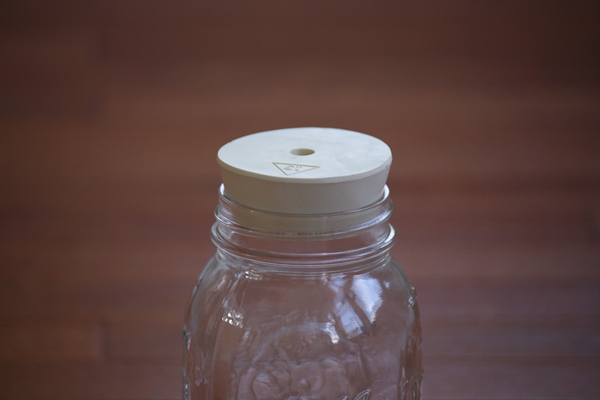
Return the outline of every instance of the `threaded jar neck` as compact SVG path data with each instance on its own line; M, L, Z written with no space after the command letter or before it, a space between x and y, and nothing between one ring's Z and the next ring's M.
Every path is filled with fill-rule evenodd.
M303 265L350 262L386 256L394 241L394 231L389 222L392 210L392 204L387 186L379 200L365 208L343 212L327 214L289 214L269 212L250 208L235 202L228 197L222 185L219 191L219 203L215 213L217 221L212 228L212 239L220 251L234 256L272 263Z

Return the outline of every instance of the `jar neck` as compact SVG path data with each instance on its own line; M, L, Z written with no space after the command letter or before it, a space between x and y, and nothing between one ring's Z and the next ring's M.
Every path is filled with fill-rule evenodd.
M394 231L389 222L392 210L392 204L387 186L378 201L364 208L340 213L322 214L281 214L248 208L231 200L221 185L219 192L219 203L215 213L217 221L212 228L212 239L221 252L230 256L268 263L302 265L312 265L338 263L351 263L389 256L389 251L394 241Z

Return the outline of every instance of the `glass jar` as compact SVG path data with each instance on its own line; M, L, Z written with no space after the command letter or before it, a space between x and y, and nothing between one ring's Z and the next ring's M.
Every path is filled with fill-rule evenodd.
M419 399L422 373L421 358L421 330L415 291L390 253L395 233L389 222L392 207L387 186L376 201L357 209L317 214L276 212L249 207L234 200L227 194L226 185L220 188L216 220L211 233L218 250L202 272L195 287L187 310L183 329L184 339L183 395L185 400L298 400L302 399L343 400Z

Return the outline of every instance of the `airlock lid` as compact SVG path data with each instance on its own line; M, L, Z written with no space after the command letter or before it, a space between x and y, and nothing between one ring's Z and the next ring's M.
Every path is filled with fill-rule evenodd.
M383 141L368 135L348 130L310 127L285 129L262 132L242 137L224 145L217 154L226 195L233 200L247 207L272 212L295 214L320 214L342 212L358 209L374 203L382 196L392 159L391 150Z

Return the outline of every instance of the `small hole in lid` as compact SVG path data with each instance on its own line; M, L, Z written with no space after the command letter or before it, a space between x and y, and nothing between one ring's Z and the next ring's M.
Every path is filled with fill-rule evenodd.
M289 152L292 154L301 156L310 155L316 152L315 151L311 149L301 148L297 148L299 149L294 149Z

